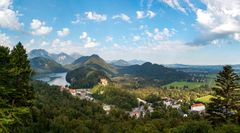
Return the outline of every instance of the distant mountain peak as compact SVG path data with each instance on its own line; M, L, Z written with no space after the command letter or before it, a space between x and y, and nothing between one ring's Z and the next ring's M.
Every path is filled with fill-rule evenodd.
M150 66L154 65L150 62L145 62L145 63L141 65L143 66Z
M46 50L42 49L34 49L28 53L29 59L32 59L36 57L41 57L56 61L56 62L61 64L63 65L67 64L71 64L76 58L63 52L58 53L60 54L52 53L48 53Z
M130 64L126 61L122 59L118 59L120 60L115 60L110 62L112 65L117 66L129 66Z

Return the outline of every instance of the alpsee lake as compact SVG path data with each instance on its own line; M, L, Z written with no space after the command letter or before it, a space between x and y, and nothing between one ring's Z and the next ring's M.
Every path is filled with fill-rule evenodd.
M44 74L40 74L33 76L34 81L35 80L38 80L46 82L50 85L54 85L63 86L68 85L70 84L66 81L66 77L67 73L65 72L63 73L54 73Z

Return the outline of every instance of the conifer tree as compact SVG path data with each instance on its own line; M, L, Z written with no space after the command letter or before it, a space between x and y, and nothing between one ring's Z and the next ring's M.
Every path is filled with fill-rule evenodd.
M214 98L212 98L208 108L207 111L210 115L210 119L213 123L217 123L222 122L229 120L236 119L239 112L238 105L239 107L238 101L239 103L239 84L240 78L234 71L231 66L227 65L223 67L223 71L219 72L219 73L216 80L216 87L211 88L214 92Z
M10 67L9 65L10 59L10 52L9 48L2 46L0 46L0 93L1 91L0 96L0 107L7 107L10 101L11 93L13 93L13 88L12 90L9 86L9 80L10 76L8 71Z
M21 43L19 42L13 49L11 52L10 57L10 61L11 67L10 71L12 78L12 85L16 90L15 95L15 99L12 103L17 105L15 106L30 106L31 104L31 100L33 97L33 90L29 83L31 72L31 68L28 60L26 51Z

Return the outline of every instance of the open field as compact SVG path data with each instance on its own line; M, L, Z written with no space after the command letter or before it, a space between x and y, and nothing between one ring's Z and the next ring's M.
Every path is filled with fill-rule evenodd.
M188 89L194 89L199 88L203 86L207 86L211 88L212 87L216 84L215 83L216 74L211 74L207 76L207 81L205 82L191 82L183 81L173 82L169 84L162 86L165 87L170 88L171 86L174 87L182 88L186 88L186 85Z
M195 99L196 102L209 103L211 98L213 98L213 96L211 95L208 95Z
M205 85L205 83L197 82L193 82L179 81L180 82L175 82L168 84L162 87L165 87L170 88L171 86L181 88L185 88L185 86L189 86L187 87L191 89L202 87L201 86Z

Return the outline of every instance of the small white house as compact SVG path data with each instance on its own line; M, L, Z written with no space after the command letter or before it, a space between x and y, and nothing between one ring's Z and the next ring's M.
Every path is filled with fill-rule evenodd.
M106 111L106 112L108 115L111 109L111 105L103 104L103 110Z
M202 112L204 112L206 108L204 104L200 103L196 104L193 104L191 107L191 111Z

